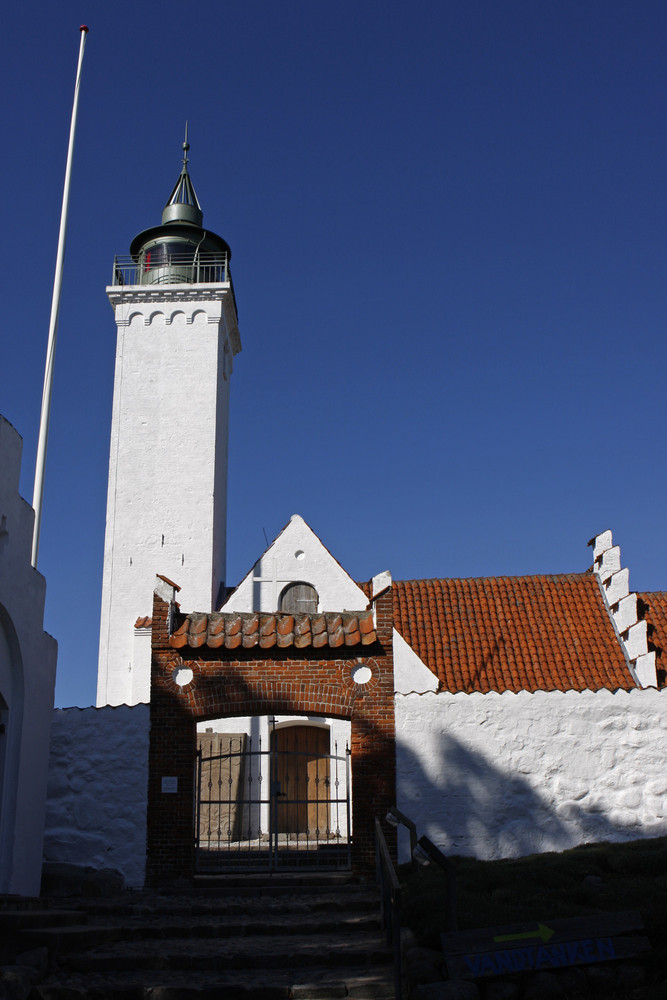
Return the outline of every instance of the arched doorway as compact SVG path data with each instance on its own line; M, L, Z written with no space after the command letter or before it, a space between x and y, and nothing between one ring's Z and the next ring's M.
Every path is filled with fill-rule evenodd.
M196 870L202 873L250 870L349 869L351 862L351 825L350 724L349 720L277 716L224 718L198 723L195 828Z

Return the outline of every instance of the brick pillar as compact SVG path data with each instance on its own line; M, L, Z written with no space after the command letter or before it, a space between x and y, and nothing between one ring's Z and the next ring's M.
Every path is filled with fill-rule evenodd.
M369 685L361 687L355 699L351 735L353 811L353 866L361 872L368 873L375 865L374 818L378 817L382 824L392 856L396 858L396 831L384 822L385 815L396 799L396 768L393 655L393 613L391 588L387 588L375 601L377 634L380 650L368 661L374 673Z
M194 768L196 749L196 721L174 695L175 686L171 678L175 657L168 643L168 619L171 604L155 593L153 607L153 642L152 646L149 763L147 838L147 882L151 885L169 882L177 878L194 876L194 839L193 830Z

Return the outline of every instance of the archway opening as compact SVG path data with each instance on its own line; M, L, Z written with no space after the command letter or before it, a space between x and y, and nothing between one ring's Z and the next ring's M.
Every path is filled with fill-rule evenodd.
M346 868L350 866L351 828L350 721L309 716L270 716L218 718L197 723L197 763L195 825L196 868L199 872L317 868Z

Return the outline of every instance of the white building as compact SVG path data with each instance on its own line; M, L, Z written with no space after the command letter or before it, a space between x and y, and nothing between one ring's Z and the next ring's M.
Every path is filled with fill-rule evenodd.
M47 827L47 857L102 866L108 858L137 886L143 879L145 814L137 825L148 774L148 710L151 666L151 599L157 574L166 593L178 584L180 609L169 640L176 660L186 646L190 660L174 670L175 684L187 687L191 661L202 676L224 642L229 650L241 644L238 628L253 628L246 646L279 643L278 630L289 618L290 642L298 648L296 620L316 647L314 630L331 614L373 617L378 597L391 591L397 805L437 843L449 852L498 857L561 849L589 840L620 839L667 834L664 768L665 669L661 650L667 647L667 595L633 593L610 531L593 538L593 567L580 573L512 578L393 581L386 571L364 583L354 582L300 516L294 516L233 591L225 587L225 529L229 378L240 343L227 243L202 228L202 216L184 159L182 172L163 214L162 225L141 233L132 243L130 260L117 262L115 284L108 289L118 328L105 550L97 708L58 719L70 738L53 746L52 796ZM217 719L205 711L198 716L198 733L240 734L269 743L269 728L317 729L332 750L346 743L350 719L321 713ZM107 743L96 746L109 779L86 789L86 822L80 822L81 752L101 723ZM127 769L123 733L130 731L136 744L131 793L112 776ZM363 682L365 650L359 635L358 681ZM137 706L129 731L126 711L108 706ZM270 811L267 799L258 823L265 830Z
M39 895L50 735L54 696L57 644L43 629L45 579L31 564L34 510L18 493L22 447L21 437L5 419L0 416L0 602L0 893Z
M138 617L149 614L156 571L178 580L187 606L212 609L221 597L225 576L229 386L233 358L241 349L229 262L232 253L224 239L202 228L203 216L187 170L187 142L182 171L162 215L162 224L142 232L133 240L129 258L116 258L115 284L107 289L118 330L110 452L97 696L97 705L135 704L149 699L150 651L143 632L133 630Z

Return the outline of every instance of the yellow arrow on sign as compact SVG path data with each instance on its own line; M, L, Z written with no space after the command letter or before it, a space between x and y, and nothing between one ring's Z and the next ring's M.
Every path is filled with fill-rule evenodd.
M497 943L534 938L539 938L544 942L548 941L553 935L555 931L542 924L538 924L537 930L505 935L501 935L493 938L493 941Z

